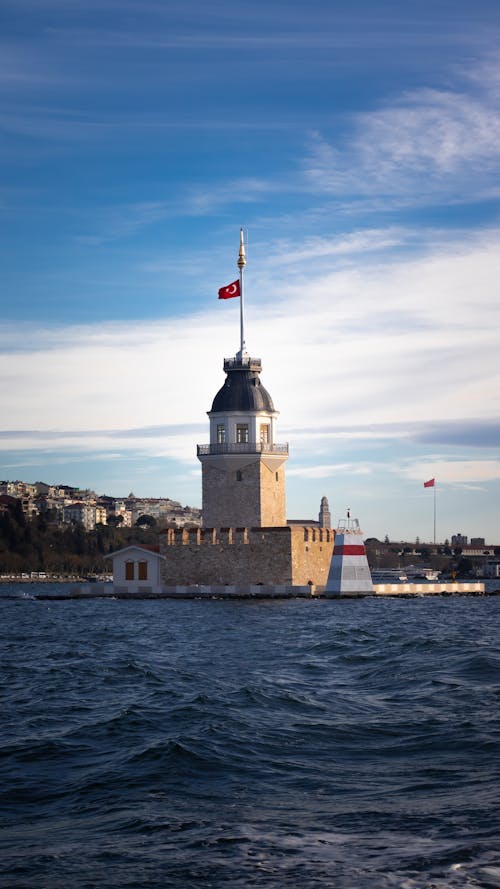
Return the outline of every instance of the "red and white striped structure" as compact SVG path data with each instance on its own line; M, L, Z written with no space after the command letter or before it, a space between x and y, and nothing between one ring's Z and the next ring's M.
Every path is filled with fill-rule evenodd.
M360 529L358 519L350 519L348 512L348 519L339 521L335 536L335 543L327 583L324 591L326 595L341 595L374 594L374 589L365 549L363 533Z

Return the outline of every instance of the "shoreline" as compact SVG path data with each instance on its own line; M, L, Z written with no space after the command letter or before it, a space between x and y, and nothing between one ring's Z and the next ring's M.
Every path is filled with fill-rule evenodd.
M55 575L46 574L45 576L40 576L4 575L0 576L0 584L64 584L73 583L77 584L98 583L112 583L112 576L100 575L96 575L96 580L90 580L88 575L70 575L64 576L59 574Z
M75 585L65 590L50 592L44 590L3 595L2 599L16 600L25 598L41 601L69 601L98 599L115 601L162 600L260 600L284 600L299 599L316 600L381 598L404 599L430 598L489 597L500 596L500 588L486 589L484 583L456 583L452 585L439 585L432 584L412 585L411 589L401 583L401 588L375 585L372 592L358 592L352 591L336 594L326 592L324 588L296 587L283 585L193 586L166 587L158 590L128 590L121 588L116 589L112 583Z

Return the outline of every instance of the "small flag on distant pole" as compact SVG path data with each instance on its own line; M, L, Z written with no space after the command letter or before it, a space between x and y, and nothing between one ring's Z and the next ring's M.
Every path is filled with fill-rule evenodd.
M218 294L218 299L226 299L240 296L240 287L239 280L236 280L228 285L219 289Z
M436 541L436 486L435 481L436 483L435 477L429 480L424 482L424 488L434 488L434 495L433 499L434 507L434 535L433 539L435 545Z

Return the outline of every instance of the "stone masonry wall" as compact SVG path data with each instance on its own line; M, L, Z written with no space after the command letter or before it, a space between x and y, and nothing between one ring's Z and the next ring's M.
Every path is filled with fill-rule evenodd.
M286 525L286 504L285 481L285 469L283 464L279 469L270 469L261 461L260 466L261 508L261 525L269 527L273 526L282 527Z
M244 526L250 528L260 526L284 526L286 522L285 489L285 473L283 465L277 471L268 469L260 459L243 466L240 470L222 470L210 464L204 464L202 472L203 527L219 527L223 524L230 526Z
M310 581L316 585L325 585L332 555L334 533L326 529L308 529L301 526L283 526L262 528L178 529L169 529L160 535L160 552L166 557L162 565L162 583L167 585L184 584L237 584L241 583L286 584L303 585Z
M317 587L326 585L333 552L335 534L333 530L317 527L291 526L292 536L292 569L293 583L299 585L308 584L311 580Z

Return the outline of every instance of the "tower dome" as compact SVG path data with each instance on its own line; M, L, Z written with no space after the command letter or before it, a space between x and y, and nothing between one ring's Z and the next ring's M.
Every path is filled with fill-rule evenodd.
M246 365L242 361L228 360L224 361L224 369L227 375L224 384L217 393L212 404L211 412L224 413L231 411L265 411L274 413L275 409L271 397L260 381L261 363L259 359L249 359Z

